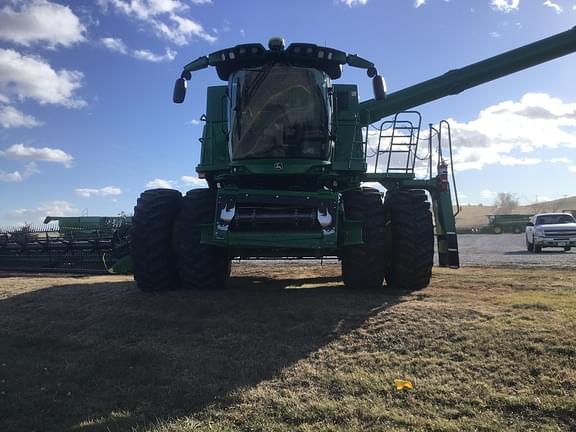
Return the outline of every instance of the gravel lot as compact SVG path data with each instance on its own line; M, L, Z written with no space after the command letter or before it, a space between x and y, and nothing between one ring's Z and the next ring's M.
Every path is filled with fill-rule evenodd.
M576 266L576 249L566 252L559 248L549 248L543 249L542 253L538 254L527 252L525 245L525 239L524 234L504 234L500 235L482 234L462 234L458 236L461 265L511 265L534 266L559 266L563 267Z

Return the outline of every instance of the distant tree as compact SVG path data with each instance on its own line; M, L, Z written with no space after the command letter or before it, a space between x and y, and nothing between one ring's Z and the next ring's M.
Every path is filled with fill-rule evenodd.
M498 193L494 204L496 208L496 214L511 213L514 209L518 207L519 203L518 199L512 194L507 192Z

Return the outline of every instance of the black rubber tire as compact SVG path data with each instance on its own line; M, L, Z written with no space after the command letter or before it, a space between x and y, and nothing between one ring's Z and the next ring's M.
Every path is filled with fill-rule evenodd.
M571 246L565 246L564 249L565 252L567 252L571 250Z
M154 189L143 192L140 196L135 207L132 222L130 251L135 281L139 289L144 292L157 291L164 291L178 288L179 284L177 261L175 250L174 224L176 217L180 210L182 202L182 196L180 192L172 189Z
M425 191L421 190L404 190L387 193L385 205L390 222L387 226L388 231L387 235L391 238L387 252L387 259L386 282L391 288L406 291L412 291L424 288L429 285L432 272L434 252L434 230L432 216Z
M541 253L542 251L542 246L538 245L534 245L534 253Z
M504 231L503 227L500 225L496 225L495 227L494 225L493 232L495 234L502 234Z
M343 193L343 201L346 218L352 220L358 220L362 222L362 237L365 244L344 247L341 253L341 262L343 282L349 288L355 289L378 288L383 286L385 267L385 258L384 254L385 242L385 214L381 194L377 189L369 188L363 188Z
M528 240L527 236L525 240L526 242L526 247L528 252L533 252L534 250L534 244L528 241Z
M178 224L179 252L179 269L182 289L214 290L225 288L230 275L231 261L225 248L200 243L201 235L200 224L210 224L214 222L216 199L216 189L196 189L188 192L184 198Z
M518 234L522 233L522 229L519 227L514 227L513 232L514 234Z

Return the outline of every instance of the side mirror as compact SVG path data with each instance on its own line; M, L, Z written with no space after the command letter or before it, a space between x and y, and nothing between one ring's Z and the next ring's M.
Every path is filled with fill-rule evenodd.
M384 100L386 97L386 85L384 79L381 75L376 75L372 77L373 90L374 96L376 100Z
M185 99L186 93L187 83L185 78L178 78L175 82L173 94L173 102L178 104L183 102Z
M526 227L533 227L534 225L535 224L531 222L527 222L529 223L526 223Z

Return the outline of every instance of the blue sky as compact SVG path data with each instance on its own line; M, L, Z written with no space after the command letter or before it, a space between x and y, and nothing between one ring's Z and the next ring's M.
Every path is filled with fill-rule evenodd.
M238 43L259 42L265 45L271 36L282 35L288 42L311 42L358 54L375 62L392 92L456 68L571 28L576 22L576 0L416 0L295 0L291 1L173 0L110 0L90 1L0 0L0 226L39 221L46 215L114 215L123 211L130 213L140 192L152 186L170 186L185 191L200 183L194 174L199 154L200 118L205 108L205 86L221 84L213 70L198 72L190 83L185 105L172 104L170 91L184 64L197 57ZM576 89L573 76L576 69L576 55L572 55L420 107L425 123L450 119L454 133L458 187L464 202L492 204L496 192L513 192L523 204L539 200L576 195ZM346 67L340 83L359 83L361 99L371 98L371 83L363 72Z

